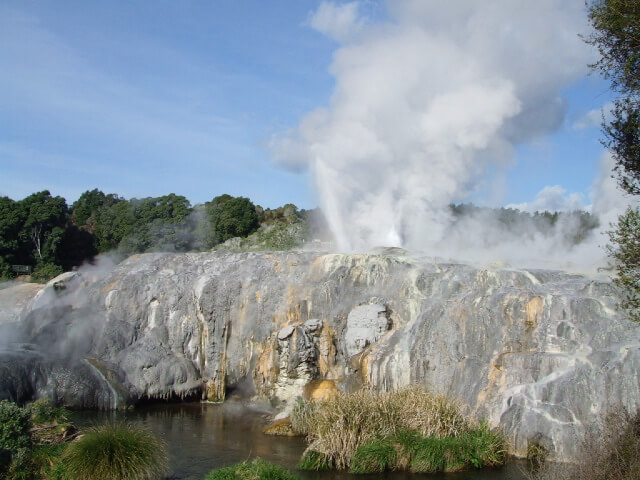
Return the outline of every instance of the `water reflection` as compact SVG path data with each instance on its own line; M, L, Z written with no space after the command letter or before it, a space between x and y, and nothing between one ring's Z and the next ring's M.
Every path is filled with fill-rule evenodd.
M276 437L268 436L261 433L267 421L266 413L255 408L250 409L237 402L227 402L222 405L195 403L167 404L146 406L125 412L74 412L73 419L79 427L102 423L107 420L116 421L125 419L131 423L147 426L169 444L170 464L173 479L202 480L209 470L257 457L276 463L293 470L306 446L301 438ZM334 472L296 472L303 478L309 480L370 480L376 478L384 478L390 480L523 480L522 465L514 462L501 469L446 474L424 475L396 472L380 475L352 475Z

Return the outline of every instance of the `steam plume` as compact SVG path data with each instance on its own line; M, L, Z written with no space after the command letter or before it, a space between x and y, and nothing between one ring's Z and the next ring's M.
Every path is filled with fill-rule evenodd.
M303 117L298 127L274 139L273 150L278 161L291 168L310 168L338 248L344 251L364 250L376 245L399 246L438 255L469 243L469 236L487 237L487 227L479 220L472 231L453 231L448 204L466 200L484 179L490 166L499 169L511 163L515 145L555 131L564 121L565 105L560 92L587 72L593 53L578 36L588 27L584 3L555 0L528 1L498 0L487 2L464 0L449 3L433 0L396 0L388 2L389 20L383 23L367 23L357 17L357 4L322 3L309 25L342 42L335 54L331 68L336 84L328 107L315 110ZM480 239L497 249L504 239Z

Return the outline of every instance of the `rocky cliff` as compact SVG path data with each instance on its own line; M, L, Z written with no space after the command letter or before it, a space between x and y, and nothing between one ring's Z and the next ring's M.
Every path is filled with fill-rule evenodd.
M389 390L414 382L461 399L472 412L505 429L517 454L525 454L529 443L543 444L559 458L571 458L587 422L619 404L631 409L640 408L640 329L616 314L617 293L610 283L554 271L480 269L458 264L438 264L405 256L403 252L388 251L373 255L344 255L301 252L255 253L149 254L130 258L100 278L73 272L53 281L25 307L19 320L0 324L0 397L22 401L44 394L75 407L115 408L144 399L197 398L220 401L233 392L264 397L283 407L297 395L318 396L317 385L351 391L364 386Z

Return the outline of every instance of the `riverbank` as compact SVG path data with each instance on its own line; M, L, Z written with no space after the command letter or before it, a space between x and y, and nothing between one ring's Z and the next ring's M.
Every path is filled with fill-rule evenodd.
M105 412L91 411L76 411L72 413L73 422L80 428L110 420L126 420L135 425L145 426L164 439L169 446L169 464L172 480L202 480L211 470L258 457L293 471L304 480L369 480L381 478L391 480L524 480L523 470L526 462L511 460L502 468L443 474L425 475L402 472L389 472L373 475L355 475L344 472L317 472L297 471L296 466L306 447L304 439L297 437L275 437L262 434L262 430L269 420L269 412L258 407L252 407L231 400L219 405L199 403L173 403L149 405L126 411Z

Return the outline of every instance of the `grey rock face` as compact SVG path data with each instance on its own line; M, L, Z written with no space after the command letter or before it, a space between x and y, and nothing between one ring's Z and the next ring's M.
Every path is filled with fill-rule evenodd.
M91 282L78 275L65 280L63 289L47 286L25 309L11 343L0 348L0 397L22 399L48 395L74 406L114 408L146 398L202 398L219 402L231 390L266 398L285 407L314 381L331 380L346 392L365 386L387 391L413 383L459 398L473 413L506 430L516 454L525 454L529 441L544 442L558 458L570 459L588 422L619 404L633 410L640 407L640 327L621 318L616 311L617 293L610 283L560 272L481 269L455 264L435 264L384 251L375 255L324 255L310 252L258 253L148 254L129 258L105 277Z
M390 327L390 322L386 315L387 311L385 305L373 304L361 305L356 307L348 314L344 336L347 357L351 357L363 351L369 345L377 342Z

